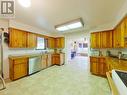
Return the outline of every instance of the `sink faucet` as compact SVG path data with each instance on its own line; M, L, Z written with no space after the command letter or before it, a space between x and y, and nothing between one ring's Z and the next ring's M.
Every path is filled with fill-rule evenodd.
M118 57L120 60L122 56L122 52L120 50L118 53Z

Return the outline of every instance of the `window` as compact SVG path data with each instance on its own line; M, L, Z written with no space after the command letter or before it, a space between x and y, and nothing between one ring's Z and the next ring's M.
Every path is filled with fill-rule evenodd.
M37 37L37 49L45 49L45 39L40 37Z

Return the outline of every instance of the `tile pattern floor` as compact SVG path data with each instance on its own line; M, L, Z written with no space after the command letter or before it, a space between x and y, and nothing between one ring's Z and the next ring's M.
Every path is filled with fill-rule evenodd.
M20 79L16 81L12 82L6 84L7 88L5 90L1 91L0 90L0 95L111 95L110 92L109 86L107 80L104 78L98 77L90 74L90 73L88 70L87 58L76 57L73 61L68 64L61 66L54 66L44 70L31 76Z

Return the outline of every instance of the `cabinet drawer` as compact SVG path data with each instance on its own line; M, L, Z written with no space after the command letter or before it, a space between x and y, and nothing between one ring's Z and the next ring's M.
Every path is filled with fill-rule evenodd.
M98 58L94 57L90 57L90 62L93 62L98 63Z
M21 59L16 59L14 60L14 64L16 64L27 63L27 58L19 58Z
M105 63L105 58L99 58L99 63Z

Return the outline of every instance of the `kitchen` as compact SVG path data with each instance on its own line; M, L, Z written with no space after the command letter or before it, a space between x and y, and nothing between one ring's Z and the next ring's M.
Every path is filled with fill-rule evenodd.
M118 1L112 0L108 1L102 0L94 0L96 1L84 0L67 1L61 0L62 1L56 0L52 1L48 0L38 0L38 2L33 0L15 0L15 12L13 17L8 14L9 17L7 19L4 14L0 19L1 43L1 55L0 82L0 95L22 95L22 91L26 95L89 95L127 95L126 79L127 73L127 59L126 39L127 33L127 1L125 0ZM78 57L72 62L70 61L71 57L71 53L70 42L74 42L76 39L80 39L84 39L81 41L83 44L85 39L87 39L87 56L83 58ZM78 55L83 55L85 54L79 51ZM79 44L76 45L79 46Z

